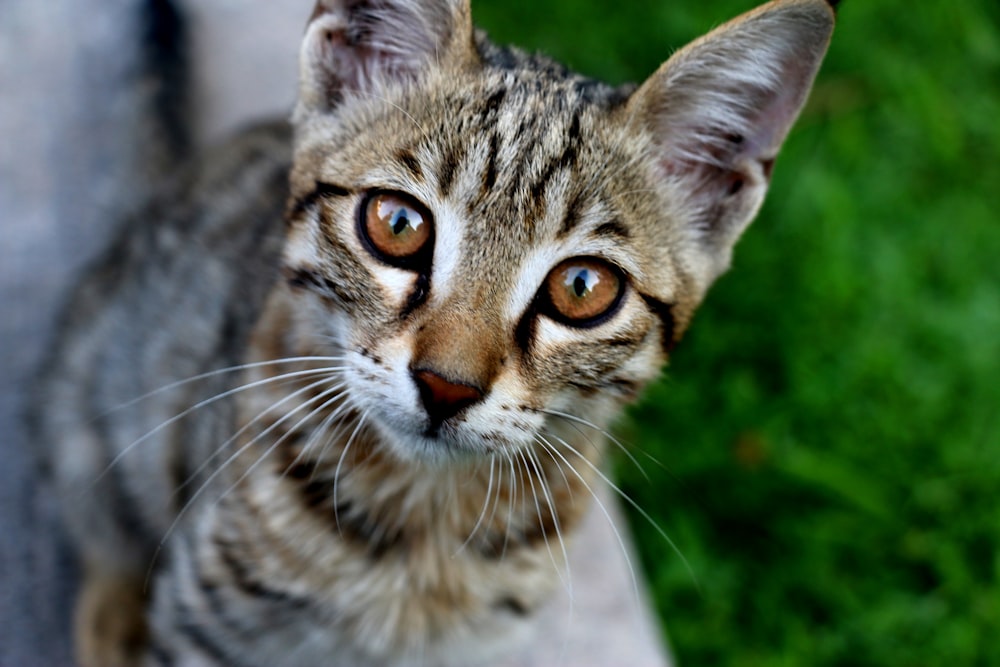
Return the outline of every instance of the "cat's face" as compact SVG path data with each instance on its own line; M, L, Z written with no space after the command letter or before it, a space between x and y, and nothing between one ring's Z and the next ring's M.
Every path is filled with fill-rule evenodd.
M318 354L343 355L344 377L351 402L401 456L425 458L531 446L554 413L566 413L602 425L658 371L710 283L728 261L731 245L761 202L773 156L773 128L763 127L759 138L745 130L679 137L666 149L654 130L664 115L660 76L630 96L565 73L550 63L474 43L465 4L425 0L425 11L447 9L454 23L372 56L373 49L358 50L359 39L377 43L379 21L394 29L422 3L319 4L303 50L304 101L300 106L286 270L297 290L299 316ZM413 72L399 72L398 51L426 44L433 45L434 61ZM700 140L710 158L700 163L688 154Z
M420 94L346 103L335 121L301 149L297 178L333 187L301 209L293 221L286 265L322 276L328 296L313 288L300 297L308 302L319 345L344 354L349 392L359 409L407 453L515 448L531 444L552 410L584 415L600 424L657 372L664 359L664 343L674 340L673 322L658 303L672 303L685 280L683 269L665 252L667 231L648 224L651 181L643 143L627 131L620 104L588 102L579 84L551 80L539 91L533 81L500 72L438 83Z

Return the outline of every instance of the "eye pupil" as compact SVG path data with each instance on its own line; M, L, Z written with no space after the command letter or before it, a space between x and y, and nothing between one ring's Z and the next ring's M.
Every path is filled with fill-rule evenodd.
M394 234L398 235L404 232L411 225L405 209L400 209L396 214L392 223L392 229Z
M583 270L578 273L575 278L573 284L573 288L575 295L579 298L585 296L588 290L587 279L587 271Z

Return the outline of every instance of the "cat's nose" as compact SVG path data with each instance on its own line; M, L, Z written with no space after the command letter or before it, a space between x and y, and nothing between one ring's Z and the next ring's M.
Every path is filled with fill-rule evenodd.
M412 373L422 401L431 421L432 429L436 427L465 408L481 400L485 393L475 386L450 381L434 371L428 370L414 370Z

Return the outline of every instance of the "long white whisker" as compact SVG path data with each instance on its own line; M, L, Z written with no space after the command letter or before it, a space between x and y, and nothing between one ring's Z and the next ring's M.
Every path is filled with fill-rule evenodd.
M621 552L624 556L631 580L634 595L636 600L640 600L638 581L626 544L610 513L595 491L578 470L541 434L537 434L540 443L549 449L564 462L567 467L581 482L591 495L600 510L605 517L619 545Z
M569 559L562 533L560 521L544 470L533 451L528 449L524 454L527 463L531 464L537 474L544 498L553 521L553 525L560 548L562 557L566 568L564 584L572 606L575 600L573 591L572 580L569 569ZM562 569L556 566L561 580L563 579ZM537 506L537 493L536 495L536 508ZM547 547L549 541L546 539ZM545 532L543 528L543 536ZM551 557L551 549L549 549Z
M291 357L237 365L219 369L186 378L163 386L116 406L110 408L91 419L98 419L112 413L132 406L142 401L157 395L188 384L229 373L282 364L325 361L330 362L339 362L345 360L345 356L306 356L302 357Z
M571 565L561 528L551 500L551 496L547 495L547 501L555 519L555 526L557 535L566 565L566 575L570 585L568 592L569 603L567 616L566 627L573 627L575 612L575 597L572 592L572 585L573 579ZM570 494L570 500L573 501L572 490L565 472L557 460L543 443L542 448L549 456L562 476L565 485ZM569 634L565 634L561 643L560 652L556 664L562 666L570 640ZM533 449L528 452L534 462L535 467L540 470L540 474L544 484L548 483L547 477L537 457L537 452Z
M553 433L548 434L555 438L572 453L578 457L598 475L605 483L646 520L649 524L667 543L680 559L699 592L702 590L700 583L692 567L687 559L676 544L645 510L618 486L607 477L600 468L591 462L564 439Z
M157 433L197 410L223 399L241 392L275 382L290 378L330 373L343 368L328 368L304 370L255 381L226 391L199 402L160 424L124 448L112 459L106 467L94 480L95 485L130 451L136 446L152 437Z
M488 486L485 495L483 505L476 522L468 536L452 557L457 557L465 548L474 537L485 517L489 507L494 481L494 476L496 460L491 455L489 473Z
M552 416L561 418L573 424L578 424L589 427L605 437L619 448L624 453L648 482L652 481L649 476L629 449L629 448L605 429L601 428L587 420L571 414L549 409L539 409L538 412ZM658 461L647 453L642 452L655 463L662 466Z
M505 529L504 541L501 552L501 560L505 557L510 536L510 531L513 519L515 501L518 491L518 480L513 457L509 452L505 452L506 457L511 474L511 481L512 487L509 496L507 518Z
M236 450L215 470L206 479L183 507L181 507L159 543L163 545L187 511L207 488L216 477L241 455L297 412L306 408L310 409L306 416L297 423L296 428L322 408L311 408L309 407L323 400L325 394L320 394L291 410ZM265 458L290 435L294 432L294 429L289 429L265 451L265 452L227 491L220 496L219 501L223 498L251 472Z
M353 404L348 395L341 395L336 398L344 398L344 403L333 410L313 432L291 463L282 474L282 477L290 469L295 467L309 451L314 443L318 442L326 437L327 442L320 454L319 460L322 460L322 455L331 442L333 436L341 432L340 427L327 438L327 432L331 424L344 414L343 413L352 408ZM348 383L342 383L337 387L342 389Z
M152 556L144 584L144 591L148 586L150 577L159 554L170 536L191 507L204 491L210 487L212 481L243 453L294 413L323 399L323 393L295 408L276 422L236 450L231 456L209 475L206 479L179 510L162 537ZM244 473L239 479L220 495L216 502L220 502L285 440L294 430L289 430L266 450ZM307 418L322 408L310 409ZM332 401L337 400L336 396Z
M340 475L341 469L347 453L363 425L368 413L366 410L360 417L356 427L346 443L339 459L334 473L333 488L333 500L335 519L338 528L338 532L341 531L341 527L339 513L339 503L337 500Z
M317 407L313 408L290 429L288 429L259 456L255 462L248 467L246 471L221 494L217 502L222 500L234 489L264 461L269 457L272 452L297 430L300 426L330 405L339 400L341 396L334 396ZM327 395L340 389L334 388L311 399L302 405L291 410L287 415L270 426L241 448L241 451L254 444L270 431L278 426L285 418L307 406L319 402ZM229 459L222 467L227 466L233 459Z
M535 482L533 477L523 450L517 450L516 454L518 458L523 466L531 491L541 534L552 563L558 577L572 599L572 592L571 587L565 579L562 569L558 564L555 555L552 550L545 527Z
M228 447L267 413L294 399L300 395L325 384L330 381L332 377L325 377L286 396L263 410L239 429L234 434L218 447L214 453L210 456L195 470L189 476L174 492L176 494L186 487L220 454L225 451ZM343 388L346 383L341 383L316 397L320 398ZM277 423L281 423L290 413L281 418ZM292 428L293 432L297 426Z
M500 504L503 485L503 476L504 470L503 461L501 460L497 462L497 480L495 492L495 499L491 501L492 508L490 511L490 515L487 521L487 526L493 526L497 510Z

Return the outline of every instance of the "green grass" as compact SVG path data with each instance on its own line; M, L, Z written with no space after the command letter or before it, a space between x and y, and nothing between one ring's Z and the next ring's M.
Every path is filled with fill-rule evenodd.
M663 464L646 464L649 483L624 459L618 466L623 485L671 536L694 568L700 590L670 547L637 517L632 521L647 576L676 654L683 665L782 666L861 666L1000 665L1000 350L1000 4L993 0L845 0L831 50L813 97L777 164L769 200L737 250L733 270L715 286L667 372L619 427L625 439ZM475 16L498 39L545 50L587 73L614 81L642 80L676 47L752 5L753 0L671 0L616 2L601 0L479 0Z

